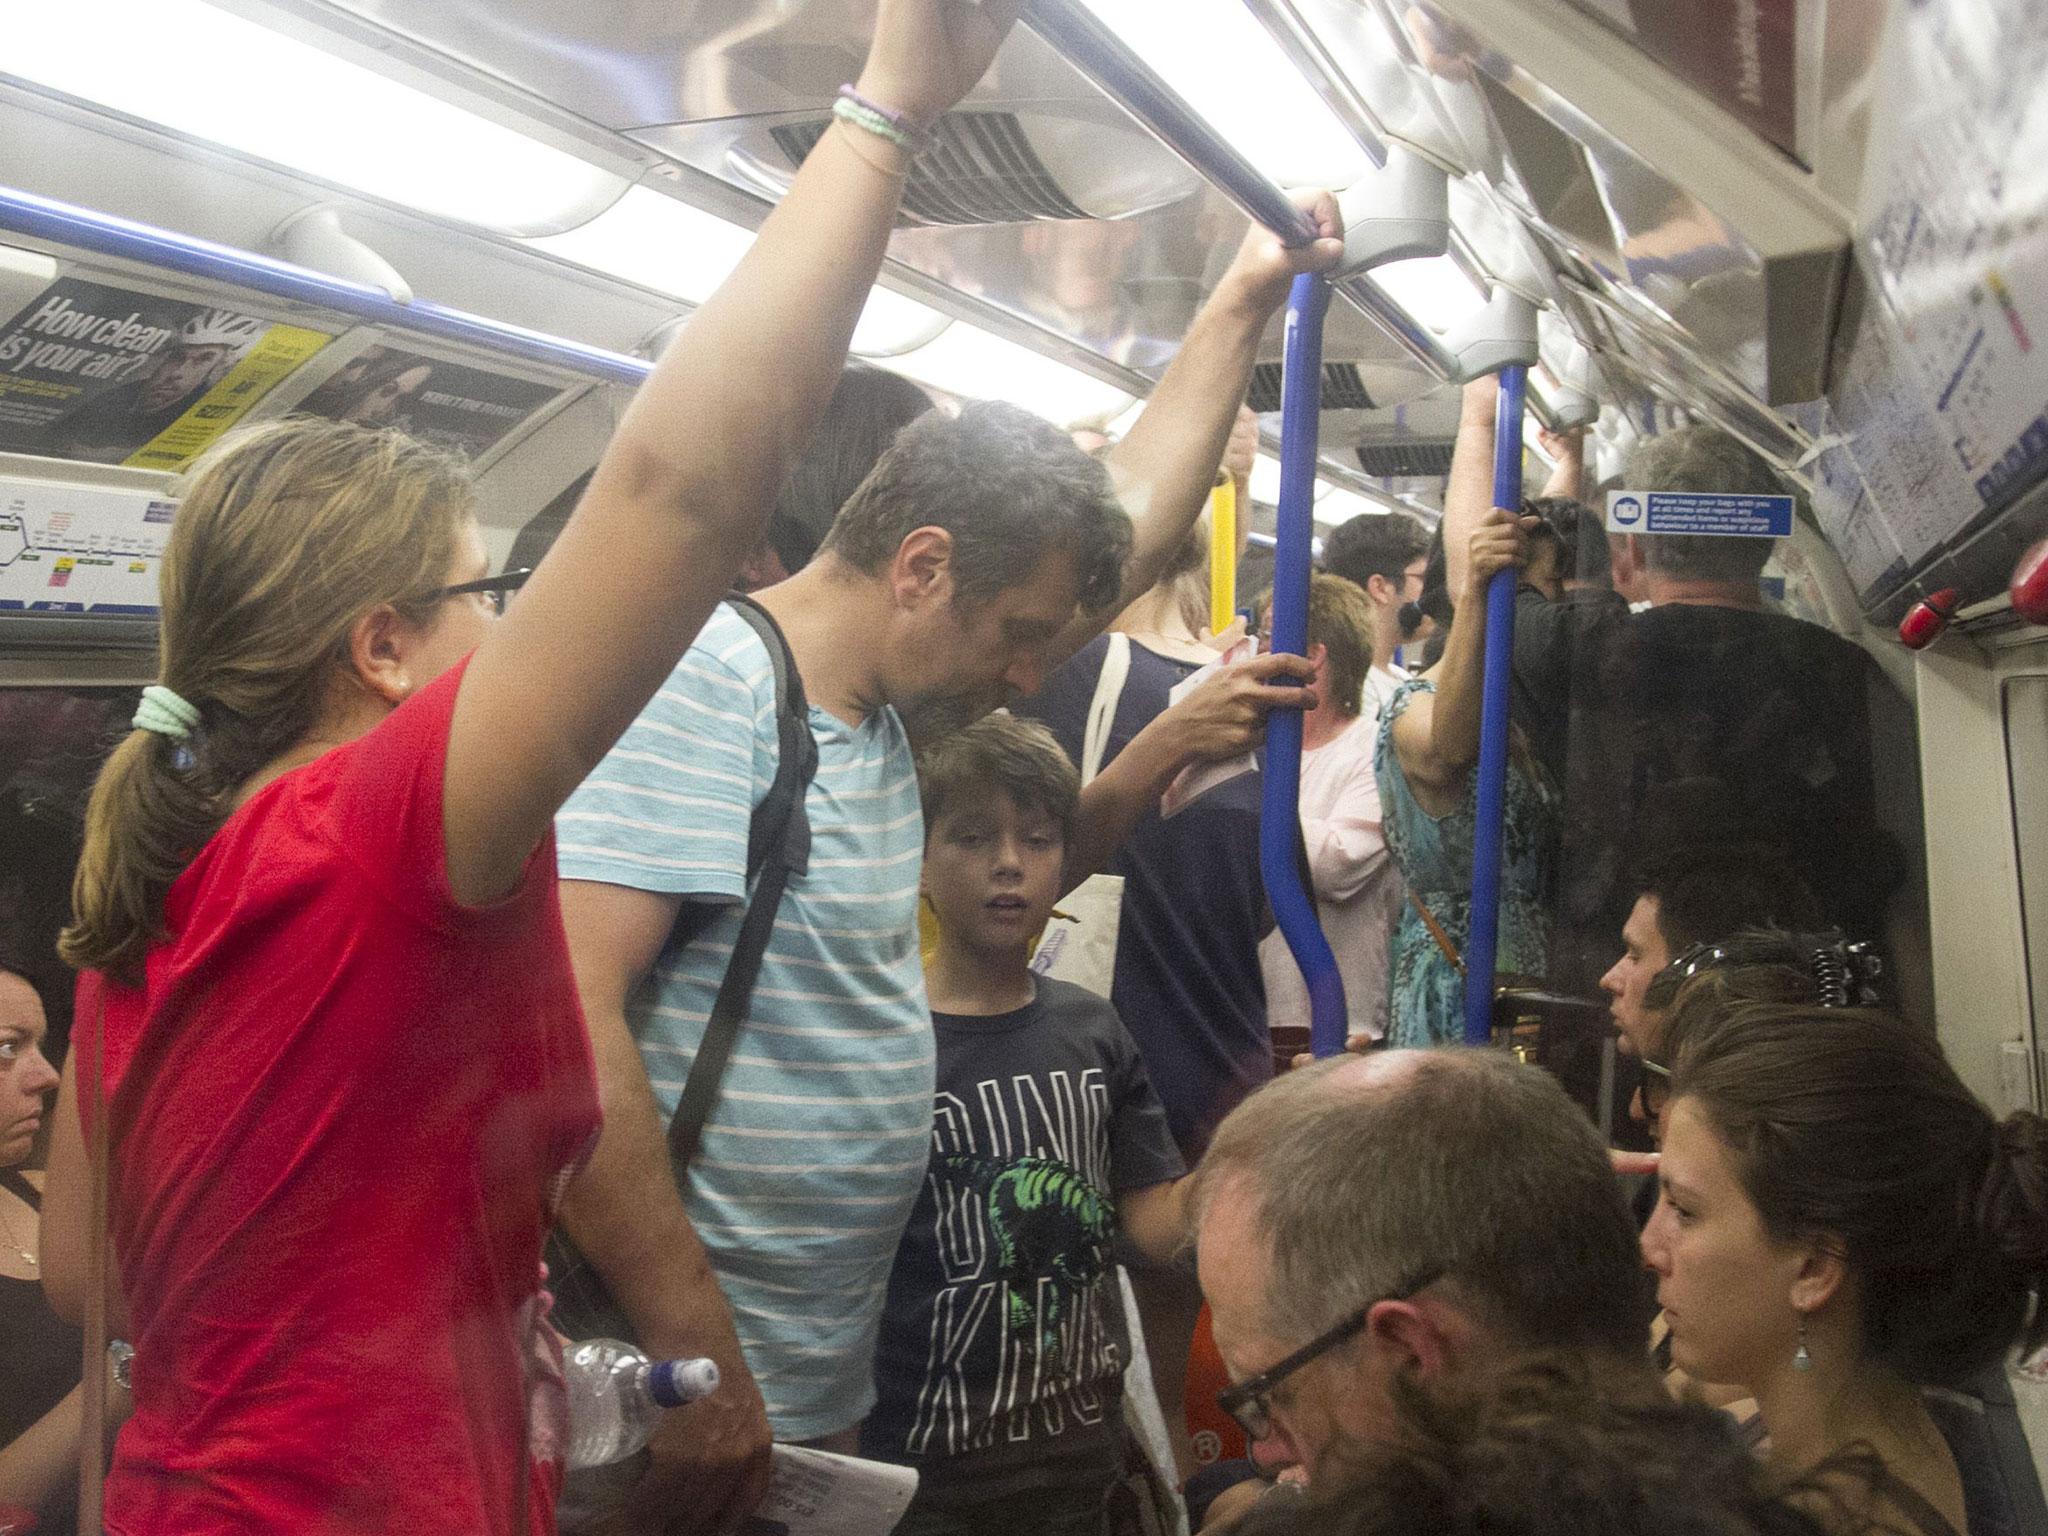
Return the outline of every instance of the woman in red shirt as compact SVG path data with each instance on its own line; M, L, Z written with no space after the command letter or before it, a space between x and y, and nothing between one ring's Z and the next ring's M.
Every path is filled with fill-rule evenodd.
M81 969L78 1046L60 1102L44 1273L60 1309L83 1313L89 1224L88 1134L104 1114L118 1323L134 1344L134 1416L119 1435L105 1501L110 1532L550 1532L563 1424L537 1279L551 1208L598 1126L595 1085L555 899L552 814L662 683L761 535L790 462L830 394L893 224L914 135L980 77L1019 1L883 0L857 112L825 136L730 281L698 312L633 402L569 525L504 618L496 614L518 577L490 578L466 474L456 461L396 434L300 419L267 424L226 442L197 469L181 502L163 568L161 677L95 786L64 954Z

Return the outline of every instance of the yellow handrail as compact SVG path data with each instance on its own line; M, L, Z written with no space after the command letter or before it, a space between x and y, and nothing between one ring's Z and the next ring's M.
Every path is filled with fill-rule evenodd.
M1210 498L1211 537L1210 546L1210 630L1218 634L1231 623L1236 613L1236 573L1238 558L1236 482L1226 471L1219 478Z

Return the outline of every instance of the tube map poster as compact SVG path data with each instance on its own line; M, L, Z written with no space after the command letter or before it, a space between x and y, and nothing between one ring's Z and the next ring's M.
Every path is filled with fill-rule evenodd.
M229 310L68 277L52 283L0 329L0 450L176 471L243 417L273 387L328 343L330 335Z

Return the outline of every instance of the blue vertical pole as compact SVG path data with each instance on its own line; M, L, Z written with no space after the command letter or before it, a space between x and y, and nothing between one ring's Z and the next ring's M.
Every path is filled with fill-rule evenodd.
M1497 962L1500 893L1509 737L1510 688L1517 573L1510 568L1494 574L1487 588L1481 736L1477 775L1470 928L1466 950L1464 1039L1479 1046L1490 1042ZM1522 502L1523 420L1527 369L1511 364L1500 371L1494 467L1494 505L1517 512Z
M1294 278L1286 314L1282 398L1281 482L1277 517L1270 646L1272 651L1306 655L1314 493L1320 404L1322 331L1331 289L1322 278L1305 274ZM1303 717L1295 710L1275 710L1268 716L1260 836L1261 872L1276 921L1305 980L1311 1002L1311 1051L1318 1059L1342 1053L1348 1031L1348 1015L1342 980L1297 858Z

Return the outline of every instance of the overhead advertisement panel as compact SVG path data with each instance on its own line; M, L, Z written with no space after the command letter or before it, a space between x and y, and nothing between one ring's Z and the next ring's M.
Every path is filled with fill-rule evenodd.
M330 335L233 310L175 299L72 277L62 277L14 315L0 332L0 450L177 471L236 423L280 381L328 343Z
M1751 129L1790 156L1802 158L1796 132L1797 59L1796 54L1797 0L1573 0L1574 4L1623 34L1643 53L1743 121Z
M425 441L473 457L482 455L561 391L558 385L544 384L487 369L460 364L392 346L375 346L349 362L296 406L296 411L369 426L399 428Z

